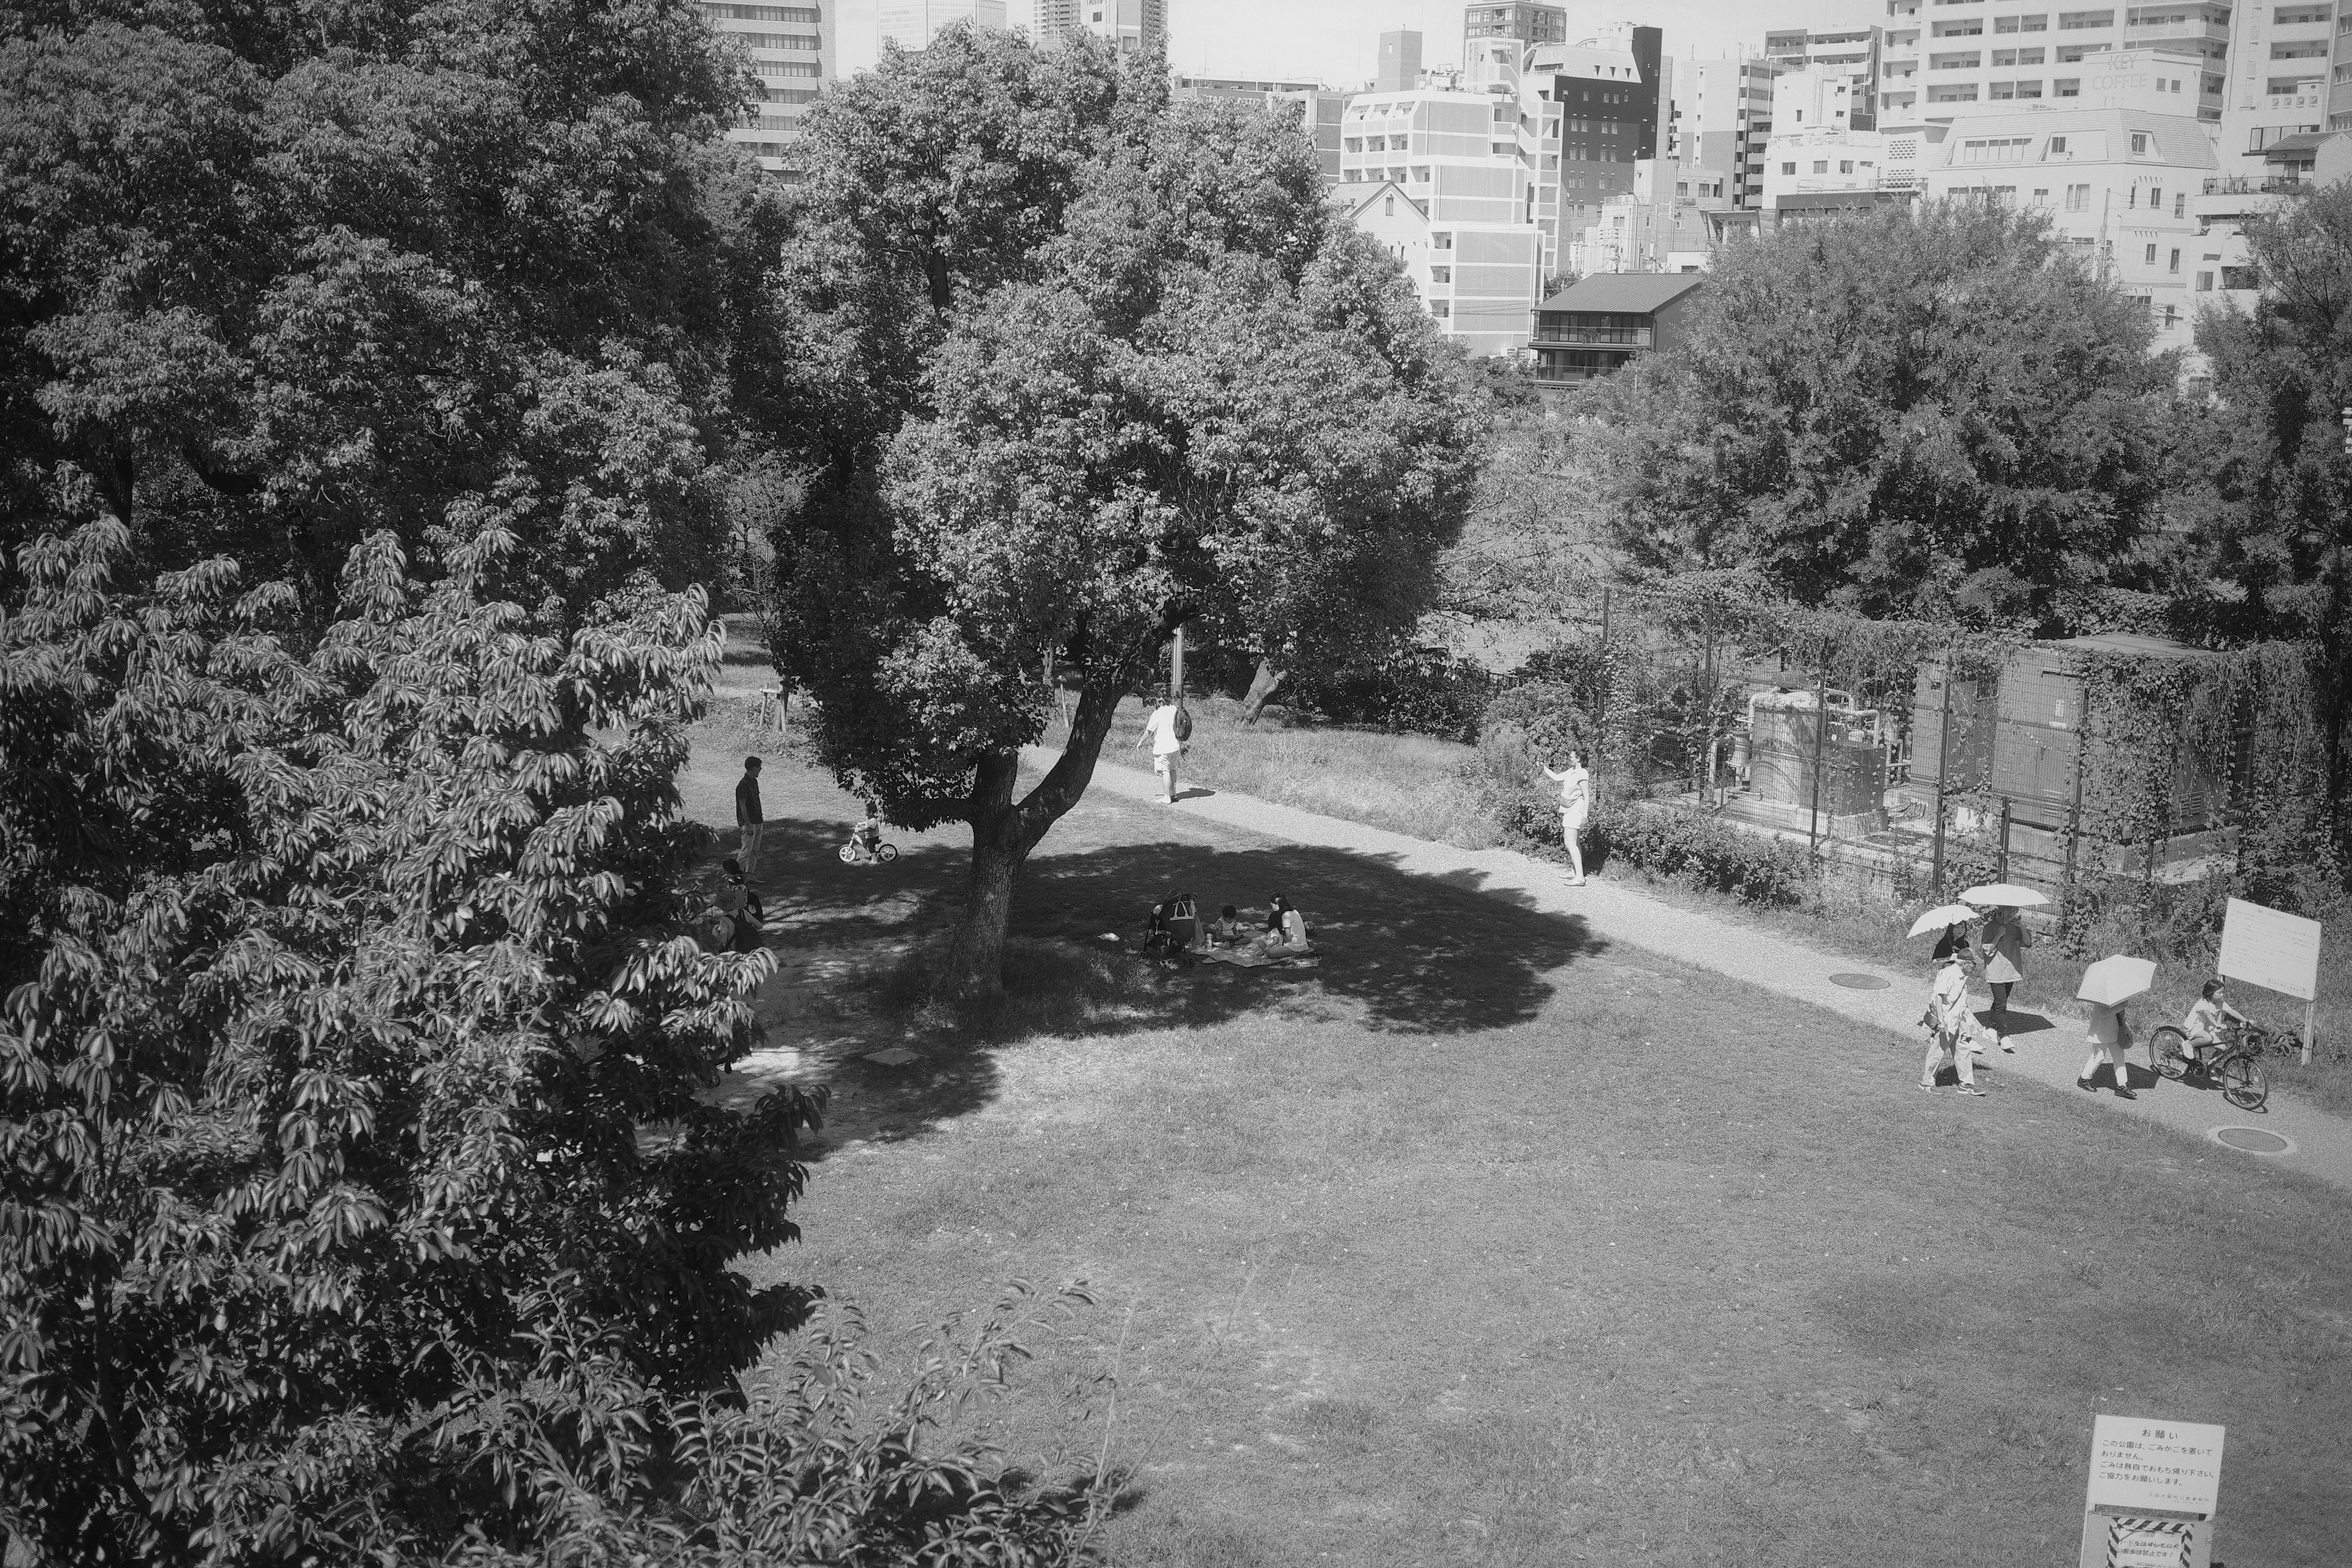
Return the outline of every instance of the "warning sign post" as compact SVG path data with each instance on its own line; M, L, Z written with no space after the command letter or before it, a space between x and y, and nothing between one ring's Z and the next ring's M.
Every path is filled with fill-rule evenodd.
M2210 1568L2225 1428L2216 1426L2101 1415L2095 1417L2079 1568Z
M2226 901L2222 935L2216 967L2218 973L2304 1001L2302 1062L2308 1066L2315 1042L2315 996L2322 933L2319 922L2233 898Z

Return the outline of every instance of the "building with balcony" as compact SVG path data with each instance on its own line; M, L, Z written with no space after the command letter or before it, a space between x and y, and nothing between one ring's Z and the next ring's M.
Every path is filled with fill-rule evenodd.
M1533 334L1527 340L1538 384L1561 389L1619 371L1638 357L1674 346L1683 330L1692 302L1705 280L1702 275L1653 274L1591 274L1541 302L1536 310Z
M2196 283L2204 227L2189 208L2216 173L2217 160L2206 127L2194 118L2122 110L2044 110L1972 117L1954 123L1935 145L1926 169L1925 192L1931 198L1972 198L2040 209L2086 263L2146 305L2159 349L2192 347Z
M1812 69L1845 81L1849 89L1853 129L1867 130L1874 128L1876 85L1881 74L1885 28L1873 26L1832 31L1796 29L1767 31L1764 58L1784 70Z
M1532 123L1557 123L1557 132L1544 132L1538 156L1548 161L1538 170L1557 195L1559 234L1565 236L1583 227L1609 199L1633 194L1636 161L1657 159L1668 139L1673 102L1673 64L1663 53L1663 34L1658 27L1619 24L1575 44L1537 45L1528 52L1518 85Z
M1568 12L1564 6L1540 4L1473 4L1465 8L1463 57L1465 61L1479 45L1489 39L1515 40L1522 45L1567 42L1569 36Z
M2055 107L2137 107L2216 121L2222 116L2223 60L2228 57L2231 10L2228 0L2187 0L2172 5L2027 9L2012 0L1887 0L1885 39L1877 84L1880 129L2003 111L2038 102ZM2136 101L2077 102L2123 96ZM2161 104L2143 100L2157 93L2167 95Z
M1203 78L1177 73L1171 76L1171 98L1236 102L1297 118L1315 145L1318 166L1327 184L1339 184L1342 178L1343 121L1347 97L1317 82Z
M2269 4L2240 4L2231 17L2221 145L2223 176L2263 178L2263 155L2268 146L2284 138L2352 127L2352 0L2275 0Z
M1168 0L1037 0L1035 14L1036 37L1043 43L1059 42L1084 29L1108 39L1122 54L1165 52L1168 40Z
M937 36L950 26L959 24L989 28L1003 28L1006 25L1006 0L883 0L877 9L877 42L908 50L926 49Z
M762 168L772 174L788 174L788 152L800 134L800 121L824 87L835 79L837 28L835 0L791 5L705 4L702 8L714 32L743 45L749 56L757 95L753 112L744 123L729 129L728 140L757 155Z
M1728 171L1727 195L1734 207L1749 207L1761 200L1765 147L1772 127L1773 83L1784 68L1767 59L1725 59L1682 61L1676 68L1671 158L1685 169Z

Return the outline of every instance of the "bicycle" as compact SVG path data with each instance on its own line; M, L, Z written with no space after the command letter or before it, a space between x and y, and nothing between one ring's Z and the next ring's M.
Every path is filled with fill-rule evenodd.
M2230 1021L2221 1033L2219 1053L2209 1057L2200 1067L2231 1106L2250 1110L2262 1109L2270 1087L2259 1061L2266 1052L2300 1052L2300 1037L2290 1031L2274 1034L2259 1024ZM2185 1030L2175 1025L2164 1025L2150 1032L2147 1047L2150 1067L2161 1077L2178 1081L2186 1077L2191 1066Z
M896 845L886 842L878 842L869 856L855 839L843 845L838 851L840 860L845 864L874 863L887 864L896 861L899 857L899 851Z

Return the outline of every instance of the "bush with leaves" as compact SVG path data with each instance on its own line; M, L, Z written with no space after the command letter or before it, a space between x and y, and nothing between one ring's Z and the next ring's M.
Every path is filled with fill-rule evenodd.
M1803 846L1743 830L1706 812L1680 807L1612 805L1605 802L1589 824L1591 864L1604 865L1620 859L1664 878L1733 895L1743 901L1763 907L1790 908L1801 904L1815 882L1814 861Z
M433 1551L461 1534L529 1546L544 1507L510 1480L530 1468L595 1471L621 1431L646 1422L634 1387L722 1397L772 1336L803 1321L815 1292L747 1281L732 1261L786 1243L803 1173L791 1152L816 1107L794 1091L736 1113L697 1097L749 1043L749 998L772 968L768 954L709 954L686 933L690 836L672 781L721 649L698 596L644 592L604 605L568 636L532 635L495 591L515 542L493 530L452 552L450 576L421 585L383 533L351 555L341 617L305 656L272 630L290 597L215 560L145 583L131 576L129 531L109 520L36 541L19 561L26 593L0 624L0 1530L51 1562L346 1560L391 1542Z
M1301 669L1295 674L1286 697L1292 706L1309 709L1328 719L1466 742L1477 735L1495 683L1480 666L1436 648L1403 647L1381 658L1349 663L1334 669Z

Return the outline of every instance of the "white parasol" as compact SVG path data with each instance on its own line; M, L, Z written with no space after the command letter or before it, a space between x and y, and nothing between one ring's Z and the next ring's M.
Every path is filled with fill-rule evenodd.
M2050 902L2046 896L2032 889L2013 884L1997 883L1970 887L1958 896L1963 901L1973 904L2021 908L2037 907Z
M2096 962L2086 968L2076 998L2101 1006L2114 1006L2151 989L2157 966L2153 961L2118 954Z
M1940 931L1951 925L1970 923L1979 918L1978 911L1963 904L1948 904L1927 910L1914 923L1906 935L1916 937L1932 930Z

